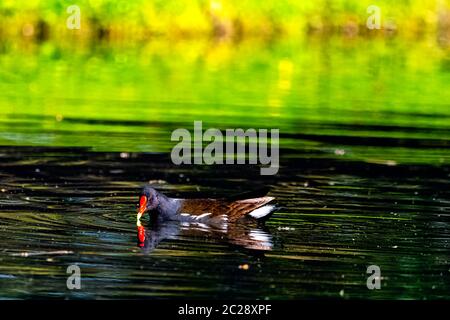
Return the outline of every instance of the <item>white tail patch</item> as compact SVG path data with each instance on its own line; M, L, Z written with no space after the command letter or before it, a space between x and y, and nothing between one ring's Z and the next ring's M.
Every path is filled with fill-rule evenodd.
M256 209L249 213L250 216L256 219L259 219L269 214L275 209L275 205L266 205Z

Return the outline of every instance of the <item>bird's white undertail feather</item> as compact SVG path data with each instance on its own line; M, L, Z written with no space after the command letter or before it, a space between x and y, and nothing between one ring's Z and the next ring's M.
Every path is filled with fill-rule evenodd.
M277 207L274 205L266 205L256 209L249 213L250 216L256 219L260 219L260 218L264 217L272 212Z

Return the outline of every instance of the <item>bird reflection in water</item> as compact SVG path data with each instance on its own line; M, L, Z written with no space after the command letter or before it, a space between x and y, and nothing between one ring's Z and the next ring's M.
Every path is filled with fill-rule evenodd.
M156 249L159 244L165 240L175 239L179 237L206 237L214 240L220 243L225 243L245 249L259 251L270 251L273 247L273 241L272 236L265 227L258 224L229 224L225 227L220 227L198 223L191 223L175 221L150 221L148 227L144 227L140 222L137 226L137 243L138 247L142 248L144 252L148 253Z

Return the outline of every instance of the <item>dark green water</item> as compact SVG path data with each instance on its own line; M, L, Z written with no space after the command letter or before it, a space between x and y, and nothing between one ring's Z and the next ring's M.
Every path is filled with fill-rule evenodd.
M3 191L1 199L1 294L2 298L45 297L64 297L97 298L126 297L255 298L262 299L330 297L383 298L447 298L449 290L449 198L448 167L408 166L389 166L328 159L311 159L312 153L302 153L284 162L284 167L276 177L263 179L255 169L234 167L175 167L164 156L133 154L125 160L115 153L91 153L78 149L1 148L1 169ZM153 229L144 219L148 241L145 248L138 247L134 210L141 181L150 180L168 194L176 196L225 196L267 186L283 208L272 217L263 229L254 226L230 228L228 234L199 227L184 228L170 223ZM66 287L66 267L76 262L82 269L82 290L70 292ZM366 268L373 263L380 266L383 278L381 290L368 290L366 286ZM238 269L243 264L249 264L249 270ZM24 251L31 254L26 257L20 256Z
M91 48L73 49L51 43L23 48L4 43L0 55L0 178L0 298L60 297L77 298L231 298L284 299L307 298L422 299L449 298L450 206L450 158L449 55L427 38L415 43L376 40L346 40L330 38L266 44L156 43L140 48ZM135 223L135 207L140 186L149 180L167 195L189 197L222 197L267 187L282 207L264 226L235 226L225 233L197 226L189 227L173 224L152 226L145 220L147 244L139 248ZM261 176L257 166L174 166L167 155L171 148L170 133L177 128L191 128L194 120L204 120L204 127L233 128L280 128L281 168L276 176ZM66 289L66 267L78 263L82 273L82 290ZM381 267L381 290L369 290L366 286L368 265Z

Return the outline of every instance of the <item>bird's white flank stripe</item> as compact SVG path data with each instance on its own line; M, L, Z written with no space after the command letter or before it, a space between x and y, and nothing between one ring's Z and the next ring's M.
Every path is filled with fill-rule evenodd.
M195 217L196 220L199 220L208 216L212 214L210 213L205 213L203 214L202 214L198 216Z

